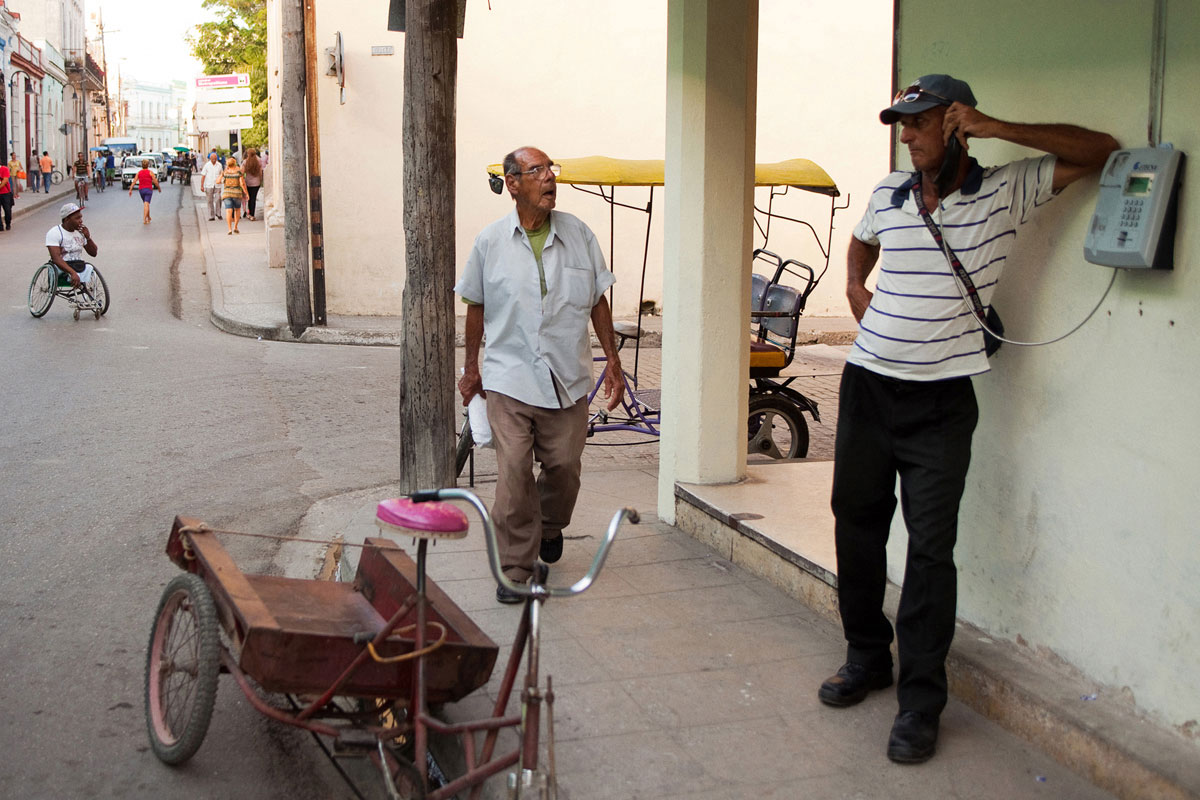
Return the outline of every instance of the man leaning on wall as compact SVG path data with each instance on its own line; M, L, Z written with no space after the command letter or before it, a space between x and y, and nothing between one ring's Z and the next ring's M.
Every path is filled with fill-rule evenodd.
M901 125L900 143L908 147L914 172L893 172L876 187L849 246L847 298L860 329L841 378L832 501L835 518L839 606L847 647L846 663L818 689L822 703L847 708L893 683L892 626L882 610L886 580L886 544L896 504L895 485L899 475L901 507L909 538L904 580L895 628L899 659L898 712L888 740L887 756L896 763L923 763L935 754L939 717L948 699L945 660L955 630L957 573L953 558L958 516L978 413L971 377L989 371L981 320L1023 222L1072 182L1099 169L1118 144L1111 136L1071 125L1006 123L980 112L969 84L946 75L925 75L900 92L880 115L882 123ZM970 138L995 138L1042 151L1047 155L984 168L966 154ZM956 284L964 273L978 291L979 307L968 306ZM877 262L880 268L874 293L865 284Z

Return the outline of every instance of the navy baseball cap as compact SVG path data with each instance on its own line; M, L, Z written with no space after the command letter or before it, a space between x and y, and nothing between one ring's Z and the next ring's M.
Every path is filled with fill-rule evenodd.
M937 106L949 106L956 101L972 107L978 106L969 84L945 74L930 74L919 78L897 93L893 100L893 105L879 113L882 124L894 124L902 114L916 114Z

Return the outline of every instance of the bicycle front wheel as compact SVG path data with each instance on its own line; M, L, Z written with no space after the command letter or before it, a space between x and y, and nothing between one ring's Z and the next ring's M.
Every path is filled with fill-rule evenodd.
M49 264L43 264L35 273L30 285L28 296L28 305L31 315L36 318L40 318L46 314L52 305L55 294L55 279L54 271Z
M56 185L60 184L63 179L63 175L60 171L56 170L51 173L52 179L52 184Z

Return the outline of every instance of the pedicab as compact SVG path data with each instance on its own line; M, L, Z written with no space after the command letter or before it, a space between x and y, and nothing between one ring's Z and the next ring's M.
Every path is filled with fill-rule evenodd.
M799 158L772 163L760 163L755 166L755 186L769 188L766 207L754 206L754 221L763 243L753 253L754 265L767 271L753 274L751 309L748 453L777 458L799 458L807 456L810 436L805 414L820 422L818 404L793 386L796 376L780 377L795 355L799 319L810 296L829 267L834 216L850 203L837 203L841 194L832 178L814 161ZM615 273L615 214L618 207L644 213L646 221L636 324L614 322L620 350L632 339L634 346L633 371L624 373L625 391L622 403L614 412L596 411L589 424L589 436L605 431L621 431L648 435L651 442L658 437L661 418L661 389L642 386L638 377L647 266L655 189L665 184L664 160L631 160L594 156L558 160L561 170L557 182L598 197L608 204L610 220L609 264ZM798 259L781 257L768 250L772 220L784 220L803 226L811 233L824 261L820 273ZM792 189L829 197L828 227L823 236L810 222L777 212L775 203ZM457 464L460 474L472 454L470 426L465 420L459 432ZM616 187L645 187L648 192L644 206L617 201ZM495 193L503 192L503 165L494 163L487 168L489 183ZM590 403L604 385L601 374L588 398Z
M545 565L539 563L529 584L514 584L503 575L492 521L484 504L469 490L445 489L385 500L378 505L376 522L383 534L416 542L417 560L389 538L366 538L353 583L244 574L221 545L220 537L252 534L213 530L198 519L176 517L167 541L166 555L185 572L168 582L157 609L147 653L145 707L150 744L157 758L170 765L183 764L197 752L209 727L220 672L231 674L253 707L275 721L304 729L330 742L335 756L367 758L376 766L390 798L445 800L469 789L468 798L479 798L485 779L518 765L508 777L509 798L556 799L552 679L539 677L540 611L546 599L581 594L596 580L622 522L638 523L637 511L626 508L615 513L586 574L571 586L547 586ZM499 647L425 574L429 542L466 537L469 517L450 500L465 502L481 519L490 568L497 583L525 597L520 622L490 716L458 723L443 722L430 708L459 700L489 682ZM430 786L429 734L460 737L466 772L438 786ZM527 655L519 715L507 711L523 657ZM505 728L518 732L516 748L499 750L498 736ZM539 764L543 702L545 706L547 765ZM273 700L276 694L287 696L287 705Z

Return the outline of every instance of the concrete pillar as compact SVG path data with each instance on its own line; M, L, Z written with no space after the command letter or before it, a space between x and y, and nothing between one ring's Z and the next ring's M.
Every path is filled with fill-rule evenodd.
M284 235L284 209L282 201L282 171L283 161L281 97L282 45L282 13L279 0L266 0L266 10L268 22L267 50L269 155L270 161L264 172L264 187L259 197L263 210L259 213L265 221L268 267L283 269L286 262L286 245ZM208 151L207 147L200 154L206 158Z
M663 420L660 454L658 511L663 520L674 523L674 483L722 483L740 480L745 474L750 273L757 72L758 0L670 0L668 14L668 53L664 241L664 323L662 353Z

